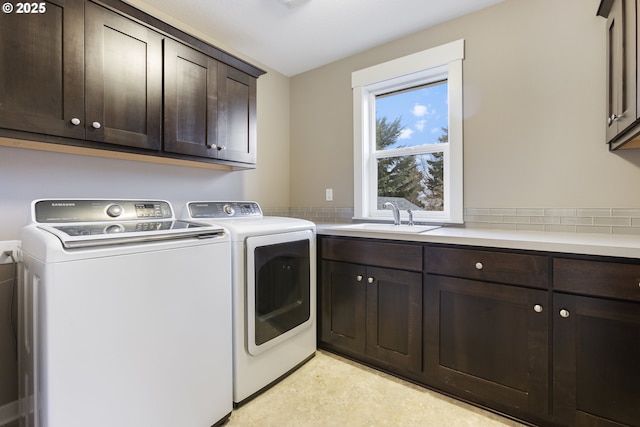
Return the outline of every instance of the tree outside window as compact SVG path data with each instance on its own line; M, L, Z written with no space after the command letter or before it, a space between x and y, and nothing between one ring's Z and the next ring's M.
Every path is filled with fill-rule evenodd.
M448 125L447 94L447 80L380 95L376 97L376 130L375 153L377 160L377 209L382 209L385 202L392 201L401 209L411 209L415 211L444 211L444 152L441 148L448 142L448 128L441 125ZM407 126L403 122L403 116L391 119L386 115L398 115L409 115Z

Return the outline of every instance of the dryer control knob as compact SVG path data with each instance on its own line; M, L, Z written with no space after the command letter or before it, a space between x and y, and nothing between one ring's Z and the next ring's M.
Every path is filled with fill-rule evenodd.
M223 206L223 212L228 215L231 216L233 216L235 212L234 208L230 205L229 206L228 204Z
M108 207L106 211L107 215L114 218L118 217L123 213L123 209L120 205L116 204L113 204Z

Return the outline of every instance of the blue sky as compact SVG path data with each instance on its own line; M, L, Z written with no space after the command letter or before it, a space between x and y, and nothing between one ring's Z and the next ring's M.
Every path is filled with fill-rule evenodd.
M429 86L376 99L376 114L377 118L386 117L388 123L400 117L403 130L396 144L387 148L395 148L399 146L413 146L437 143L438 138L443 134L442 128L448 128L447 101L447 83L443 83Z

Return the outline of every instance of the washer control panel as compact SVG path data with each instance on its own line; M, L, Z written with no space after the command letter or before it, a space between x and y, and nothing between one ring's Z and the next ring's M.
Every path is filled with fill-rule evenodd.
M238 218L259 217L263 216L260 206L257 202L210 201L212 202L191 202L187 204L190 217L194 219L199 218Z
M86 199L70 200L39 200L33 203L33 216L38 223L96 222L105 221L115 221L159 219L173 219L173 212L169 203L165 201L133 200L90 200Z

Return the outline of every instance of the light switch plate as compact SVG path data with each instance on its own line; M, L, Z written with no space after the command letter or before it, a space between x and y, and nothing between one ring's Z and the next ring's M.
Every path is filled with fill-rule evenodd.
M326 191L326 201L332 201L333 199L333 190L331 188L327 188Z

